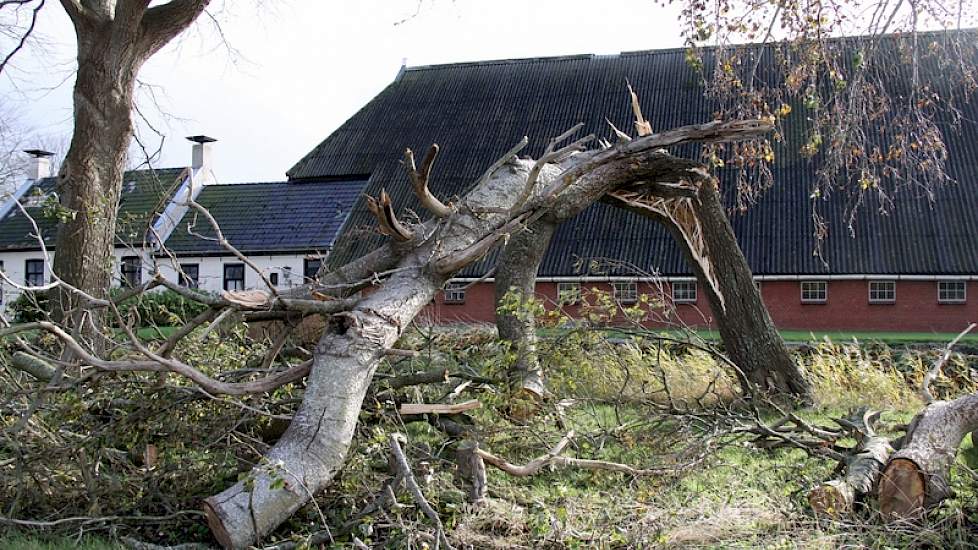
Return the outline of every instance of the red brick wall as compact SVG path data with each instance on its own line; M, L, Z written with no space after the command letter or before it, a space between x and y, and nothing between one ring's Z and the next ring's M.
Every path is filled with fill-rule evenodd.
M800 283L796 281L764 281L761 286L763 299L776 325L784 329L823 330L870 330L891 331L958 332L970 322L978 321L978 281L967 281L967 303L958 305L937 303L937 281L896 281L896 302L892 304L868 304L868 280L828 281L828 298L825 304L801 304ZM493 283L479 283L467 289L465 304L445 304L442 293L437 295L436 301L423 312L420 318L440 322L495 322ZM701 327L712 324L711 310L702 289L698 289L696 304L677 305L677 313L684 324ZM557 296L557 283L537 283L537 295L548 303L555 303ZM639 283L637 292L658 296L658 287L645 283ZM609 292L612 286L607 283L581 283L585 292L592 287ZM576 314L576 308L570 307L568 312ZM664 289L668 293L669 287L665 283Z

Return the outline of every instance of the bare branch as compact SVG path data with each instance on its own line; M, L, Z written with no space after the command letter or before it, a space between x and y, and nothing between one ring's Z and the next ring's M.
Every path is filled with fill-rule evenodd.
M398 439L404 437L399 434L392 434L389 440L391 449L398 472L402 477L415 503L436 526L439 540L444 547L449 550L453 550L453 546L449 542L445 533L443 525L438 515L425 498L413 475L411 468L403 451L400 446Z
M936 399L930 391L929 386L932 382L939 374L944 365L949 359L954 347L961 339L975 328L978 324L971 323L949 343L941 357L937 360L929 371L925 375L923 379L921 391L923 397L926 404L932 404Z
M368 196L366 197L368 208L377 220L381 233L391 237L398 241L405 242L411 241L414 237L413 232L404 226L397 218L393 208L390 197L383 188L378 199Z
M11 52L0 60L0 74L2 74L4 69L12 58L23 48L33 32L37 22L39 12L44 6L46 0L40 0L40 2L32 9L31 20L27 29L22 33L18 42Z
M411 149L406 149L404 155L404 162L413 186L414 192L424 207L437 217L449 217L455 210L444 204L431 193L428 187L430 172L435 159L439 151L439 146L433 143L423 161L420 171L416 168L414 156Z

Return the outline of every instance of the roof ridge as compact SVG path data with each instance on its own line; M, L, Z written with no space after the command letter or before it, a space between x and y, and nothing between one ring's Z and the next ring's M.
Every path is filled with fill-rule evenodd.
M643 55L659 55L680 53L688 50L689 46L676 46L674 47L622 51L616 54L612 53L606 54L584 53L553 56L539 56L523 58L511 58L455 62L404 67L405 72L448 69L452 68L545 62L587 59L625 57ZM911 32L895 32L879 35L865 34L859 35L831 37L828 41L839 42L856 41L872 37L883 39L891 39L899 37L909 36ZM724 46L704 46L700 49L709 50L723 47L740 48L765 47L792 44L792 41L781 40L768 42L748 42L731 44ZM978 27L968 27L957 29L937 29L917 32L918 36L931 36L955 33L978 33Z

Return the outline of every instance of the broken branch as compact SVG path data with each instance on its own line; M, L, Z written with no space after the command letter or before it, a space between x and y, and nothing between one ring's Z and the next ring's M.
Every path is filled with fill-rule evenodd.
M414 191L423 206L437 217L445 218L455 212L451 207L444 204L431 193L428 186L430 172L440 147L436 144L432 144L422 163L421 170L417 169L412 149L406 149L404 155L404 162L411 180Z

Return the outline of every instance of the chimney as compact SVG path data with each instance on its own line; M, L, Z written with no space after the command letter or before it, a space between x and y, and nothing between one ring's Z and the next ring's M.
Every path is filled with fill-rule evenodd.
M38 149L32 149L23 151L32 157L28 170L28 178L32 180L39 180L50 176L50 158L54 153Z
M206 167L212 167L213 155L211 143L218 141L216 139L203 135L187 136L188 140L195 143L192 149L192 163L191 167L196 170Z

